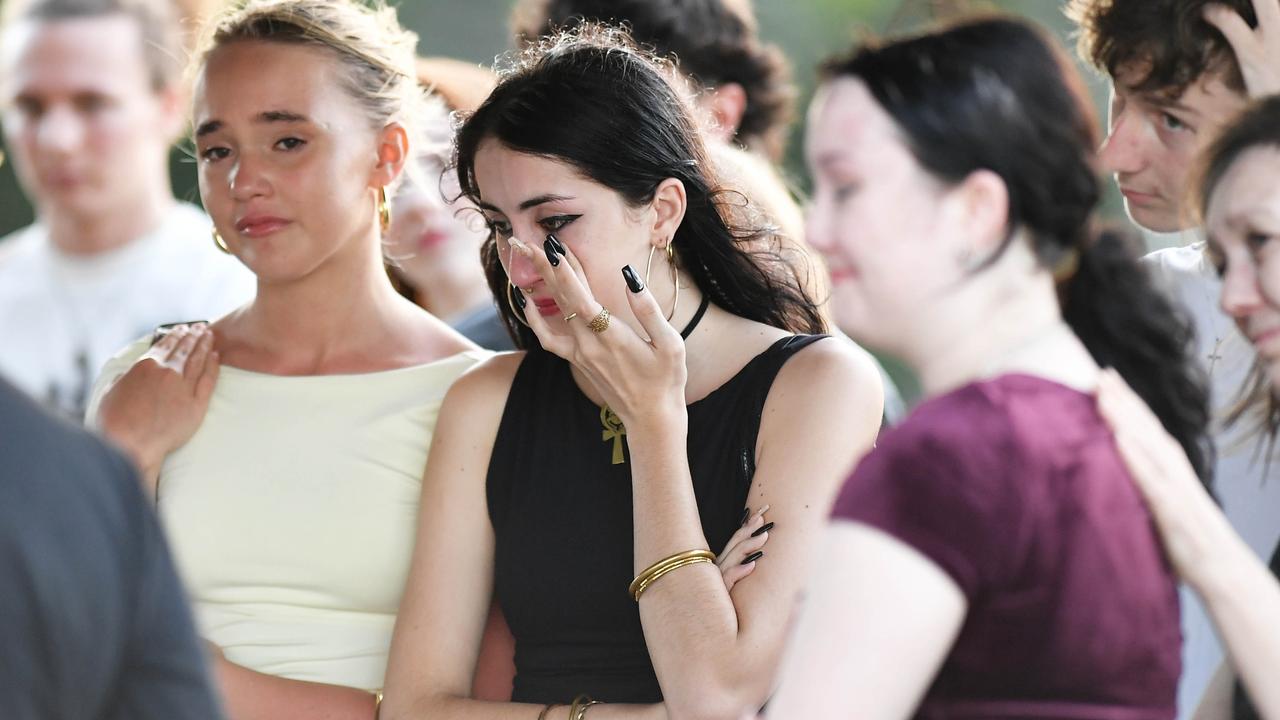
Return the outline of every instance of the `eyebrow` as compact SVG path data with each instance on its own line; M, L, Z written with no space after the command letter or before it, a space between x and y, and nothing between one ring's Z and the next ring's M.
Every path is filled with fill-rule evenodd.
M283 110L273 110L260 113L254 117L254 123L298 123L311 121L305 115ZM221 130L226 125L223 121L215 119L203 123L198 127L195 134L197 138Z
M1145 93L1140 96L1150 104L1163 109L1175 110L1195 116L1200 116L1199 111L1181 102L1181 97L1173 98L1157 93Z
M542 204L575 199L573 197L550 194L544 194L524 201L519 206L519 210L524 211Z
M518 208L521 212L537 206L548 203L575 199L574 197L551 194L544 194L526 200L520 203ZM480 208L501 214L502 210L488 203L482 201L477 204Z

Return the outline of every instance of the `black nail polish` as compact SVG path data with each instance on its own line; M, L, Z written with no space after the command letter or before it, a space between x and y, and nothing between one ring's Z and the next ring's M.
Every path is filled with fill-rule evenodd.
M546 237L546 241L551 245L555 252L562 256L567 254L566 249L562 242L552 234L548 234Z
M751 563L763 557L765 553L762 551L757 551L747 556L742 562L741 565L746 565Z
M513 288L512 295L518 308L523 311L528 303L524 296L523 291L518 288Z
M751 534L751 537L757 537L769 531L774 528L775 524L774 522L769 522L759 528Z
M544 241L544 250L549 263L554 267L558 267L560 260L553 245L552 244L550 239Z
M629 264L622 268L622 273L625 279L629 289L633 293L639 293L645 289L645 285L634 270Z
M748 507L744 509L740 522L740 526L744 526L750 516L750 508Z

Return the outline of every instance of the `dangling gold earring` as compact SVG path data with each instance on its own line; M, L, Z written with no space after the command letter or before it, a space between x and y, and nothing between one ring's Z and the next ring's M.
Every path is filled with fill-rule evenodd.
M229 255L232 254L224 240L218 232L216 226L210 228L213 241L216 247L222 252Z
M678 273L674 257L673 242L669 240L665 248L672 276L672 281L675 291L675 295L672 309L666 317L667 322L671 321L675 314L678 307L680 290ZM649 287L653 256L658 246L651 246L651 250L646 264L645 285Z
M515 318L522 324L527 327L531 327L528 323L522 316L520 312L515 305L513 297L513 285L508 282L507 289L507 297L509 306Z
M377 212L378 210L382 233L386 233L391 223L391 212L388 201L385 187L380 187L378 191Z

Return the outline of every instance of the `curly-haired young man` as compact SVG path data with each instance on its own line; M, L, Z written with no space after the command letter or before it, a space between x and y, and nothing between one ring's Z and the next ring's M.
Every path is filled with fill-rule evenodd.
M1233 116L1253 98L1280 92L1280 0L1072 0L1068 12L1080 26L1080 55L1110 76L1112 87L1108 136L1099 153L1100 164L1115 177L1131 220L1153 232L1189 232L1200 241L1154 253L1146 259L1195 320L1201 358L1210 377L1216 419L1225 417L1238 399L1254 363L1255 352L1220 306L1221 280L1207 257L1190 194L1198 155ZM1280 535L1280 463L1265 461L1266 440L1243 428L1221 428L1214 434L1219 456L1215 472L1216 491L1233 526L1259 555L1269 557ZM1225 709L1230 704L1231 676L1225 669L1208 682L1224 656L1212 627L1197 599L1184 591L1184 669L1179 694L1180 717L1190 717L1203 696L1205 704Z

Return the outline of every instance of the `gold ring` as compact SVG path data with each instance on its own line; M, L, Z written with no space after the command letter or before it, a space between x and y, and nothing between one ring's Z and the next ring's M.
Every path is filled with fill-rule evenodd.
M604 332L608 329L610 322L610 313L607 308L602 307L601 311L588 323L588 327L592 330L593 333L600 334Z
M579 316L577 312L574 312L562 318L567 322Z

